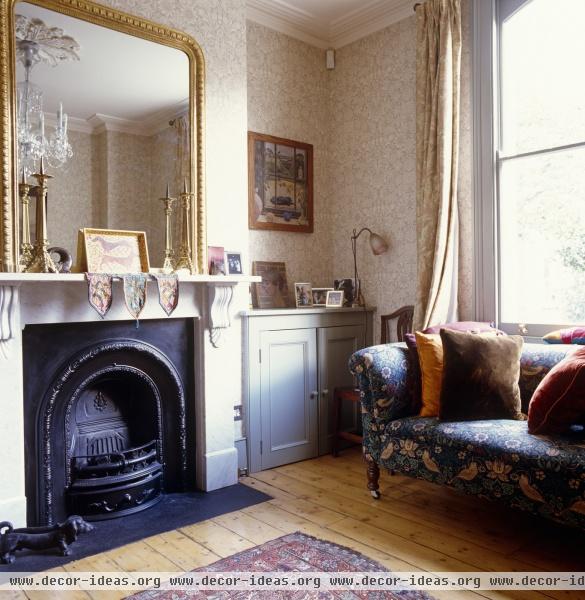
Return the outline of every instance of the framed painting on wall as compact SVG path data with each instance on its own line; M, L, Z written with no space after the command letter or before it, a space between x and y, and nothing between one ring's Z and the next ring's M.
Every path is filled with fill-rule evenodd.
M258 229L288 231L309 233L313 232L313 145L248 131L249 195L249 229Z

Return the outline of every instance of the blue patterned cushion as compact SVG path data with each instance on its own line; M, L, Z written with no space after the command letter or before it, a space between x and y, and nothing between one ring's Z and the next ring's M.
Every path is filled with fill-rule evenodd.
M570 352L574 351L574 346L561 344L552 346L543 344L531 344L524 344L521 360L521 367L520 386L522 406L522 411L527 414L530 400L535 390L540 382L548 372Z
M371 457L385 467L436 483L445 484L465 492L486 498L504 500L511 506L585 528L585 435L582 430L571 435L550 437L529 435L525 421L497 420L466 422L440 422L436 418L408 417L388 422L380 435L380 453Z

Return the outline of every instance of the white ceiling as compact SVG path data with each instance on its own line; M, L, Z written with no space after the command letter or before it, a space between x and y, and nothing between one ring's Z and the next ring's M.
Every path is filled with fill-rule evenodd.
M102 121L125 123L131 129L133 124L139 125L160 118L168 118L168 114L177 112L188 103L189 89L188 57L181 51L102 27L27 3L19 2L15 5L15 13L40 18L47 26L63 28L65 34L71 36L80 44L79 61L64 61L54 67L39 62L31 71L30 80L41 87L44 97L43 108L46 113L56 113L60 99L73 127L76 120L89 123L91 128L97 123L95 115ZM24 79L24 69L20 61L17 65L17 81Z
M339 48L412 15L416 0L247 0L247 15L249 19L287 34L313 45L324 48Z

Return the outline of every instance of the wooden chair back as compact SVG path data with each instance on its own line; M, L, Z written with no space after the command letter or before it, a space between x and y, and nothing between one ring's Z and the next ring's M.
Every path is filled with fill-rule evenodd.
M412 332L413 327L414 305L407 305L402 307L390 314L381 316L381 343L384 344L398 341L402 343L405 339L405 334ZM391 326L393 321L396 321L395 337L392 335Z

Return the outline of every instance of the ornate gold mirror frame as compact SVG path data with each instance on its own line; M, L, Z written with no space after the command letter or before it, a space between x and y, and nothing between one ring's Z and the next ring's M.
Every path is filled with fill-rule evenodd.
M193 208L191 212L192 250L192 260L199 273L206 272L206 239L204 181L204 58L200 47L193 38L183 33L129 14L85 0L25 0L30 3L99 25L183 51L189 58L190 95L189 106L190 138L191 190L194 194ZM1 213L0 240L0 272L18 272L19 244L19 210L17 194L16 151L16 111L14 9L17 0L0 0L0 142L1 164L0 191Z

